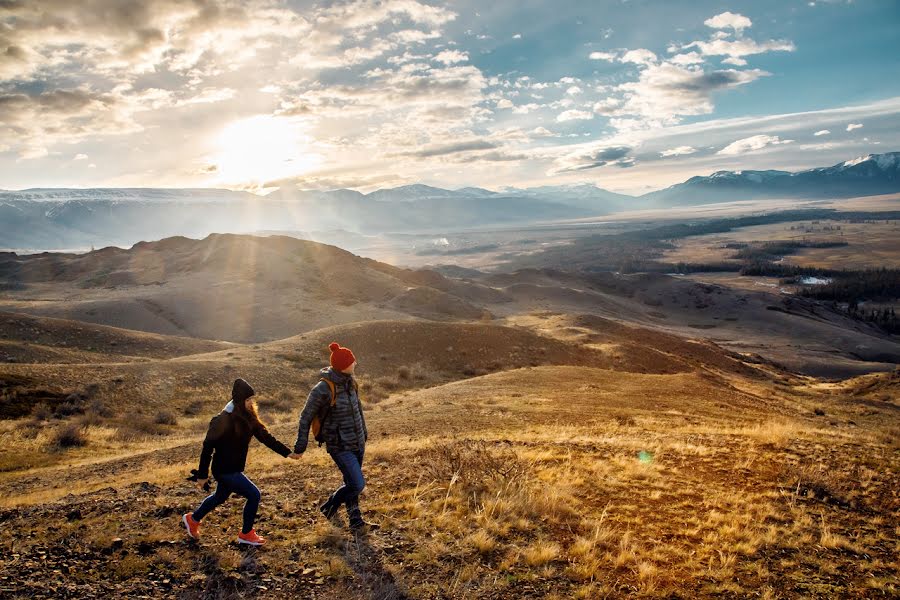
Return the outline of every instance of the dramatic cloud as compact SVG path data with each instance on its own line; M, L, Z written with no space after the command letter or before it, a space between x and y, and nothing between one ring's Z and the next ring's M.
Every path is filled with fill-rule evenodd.
M851 123L847 125L846 130L847 131L849 132L863 127L863 124L859 123Z
M722 155L738 155L760 150L768 146L782 145L792 143L794 140L781 140L779 136L761 135L756 135L733 142L719 151L717 154Z
M685 174L688 170L765 164L788 154L765 150L788 142L862 126L880 133L877 142L853 135L828 136L829 145L797 143L790 147L792 166L845 152L863 154L896 139L895 105L778 115L778 101L798 97L797 69L808 68L789 39L801 17L782 7L753 14L755 23L742 14L685 7L683 29L661 19L640 20L640 34L608 27L642 11L630 1L614 9L595 2L578 17L594 38L569 35L552 26L560 10L545 3L503 4L476 14L468 5L437 0L158 0L0 1L0 187L39 185L197 185L259 190L269 184L370 187L425 180L440 185L495 185L578 181L602 166L603 183L646 186L657 182L629 176L626 168L639 163L642 173ZM783 92L775 96L754 83L770 73L777 75ZM752 106L753 117L718 120L712 118L724 102L730 115ZM814 66L819 77L841 67L824 60ZM766 71L753 62L767 52ZM739 88L741 101L728 102Z
M695 153L697 150L690 146L680 146L678 147L664 150L660 152L660 157L666 157L688 155Z

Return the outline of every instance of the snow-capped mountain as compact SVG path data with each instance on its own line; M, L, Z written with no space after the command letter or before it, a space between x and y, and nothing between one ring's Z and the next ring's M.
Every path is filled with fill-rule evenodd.
M31 189L19 191L0 191L0 248L66 248L127 244L177 235L203 237L213 232L298 231L342 230L365 234L389 232L429 232L579 218L650 207L702 204L764 198L836 198L900 192L900 152L862 156L829 167L793 172L773 170L718 171L708 176L693 177L680 184L639 197L617 194L589 184L502 189L498 191L472 187L450 190L419 184L379 190L367 194L347 189L317 191L282 188L262 197L244 192L212 189L112 188L88 189Z
M774 170L760 171L719 171L707 176L693 177L684 182L659 191L646 194L640 198L658 206L688 205L765 198L835 198L883 194L900 192L900 151L882 154L872 154L850 160L828 167L816 168L795 172Z

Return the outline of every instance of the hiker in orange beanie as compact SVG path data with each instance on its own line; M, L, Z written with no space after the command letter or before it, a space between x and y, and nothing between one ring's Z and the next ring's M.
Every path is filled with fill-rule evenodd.
M334 342L329 345L331 366L320 370L320 380L310 392L300 417L297 439L294 448L295 453L302 454L306 449L311 428L314 438L320 445L324 443L329 454L342 473L343 483L319 509L329 519L334 519L341 505L346 505L350 527L356 532L374 527L364 522L359 505L359 496L366 484L362 470L365 447L368 435L357 383L353 375L357 362L352 351Z

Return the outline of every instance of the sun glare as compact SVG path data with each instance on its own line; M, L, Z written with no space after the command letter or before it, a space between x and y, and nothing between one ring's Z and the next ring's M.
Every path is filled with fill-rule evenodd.
M261 186L270 181L302 174L319 163L322 157L309 151L311 139L301 128L299 124L288 119L266 115L259 115L230 123L218 134L215 144L218 150L211 160L216 167L217 179L220 183L243 184Z

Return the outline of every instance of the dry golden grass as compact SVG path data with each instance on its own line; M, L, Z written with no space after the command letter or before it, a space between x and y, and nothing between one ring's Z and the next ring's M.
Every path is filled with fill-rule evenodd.
M382 528L362 540L321 519L316 506L340 480L326 453L312 449L296 464L254 445L246 470L263 491L260 531L272 540L265 552L244 553L232 545L241 503L233 499L206 519L202 544L185 544L177 518L203 497L182 480L195 462L205 423L222 401L208 398L194 415L180 413L164 435L136 431L120 414L85 425L86 447L50 452L54 432L81 417L54 419L24 428L26 420L0 423L2 444L52 461L0 474L4 524L23 533L17 543L0 542L2 554L19 556L15 563L0 563L0 576L27 582L70 581L80 595L116 594L119 585L131 595L235 597L254 593L267 597L298 597L314 586L321 597L498 598L543 597L862 597L897 594L899 460L891 434L898 425L891 409L860 413L873 402L794 381L789 385L735 375L710 377L702 371L647 375L587 367L550 366L503 371L447 384L412 361L407 369L385 368L379 376L386 395L366 413L372 438L367 450L364 510ZM297 385L267 388L260 398L273 432L290 443L303 390ZM170 373L180 407L218 389L196 381L185 387L178 370ZM257 363L258 375L301 377L291 362ZM147 381L145 392L161 393ZM223 364L210 362L209 375Z

